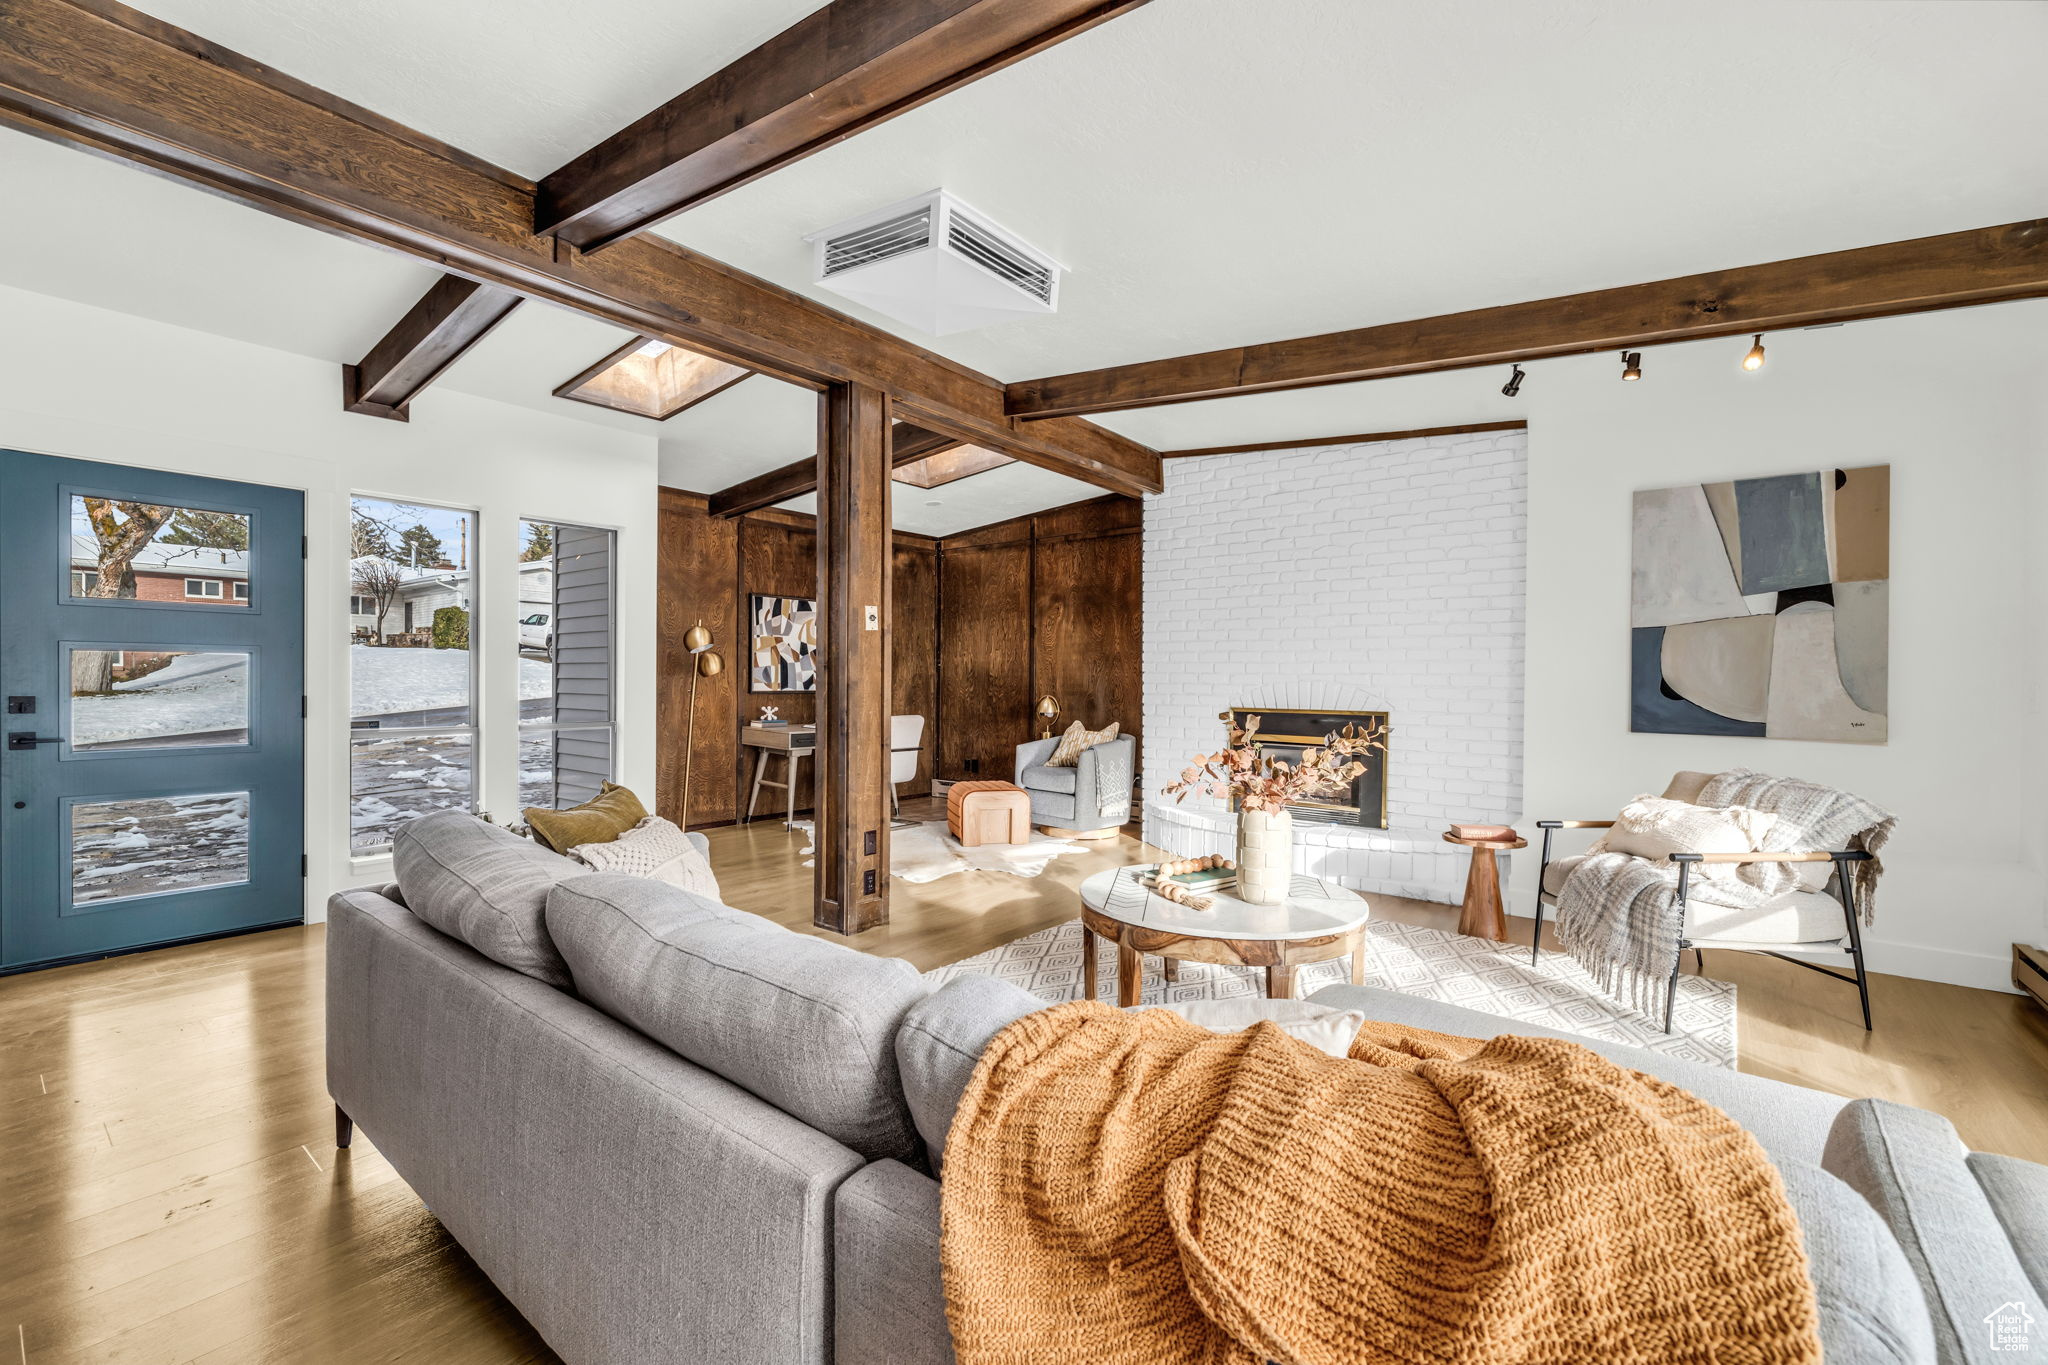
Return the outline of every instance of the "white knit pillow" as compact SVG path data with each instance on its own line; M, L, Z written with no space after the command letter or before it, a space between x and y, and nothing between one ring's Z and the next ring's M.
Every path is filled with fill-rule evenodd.
M707 859L675 824L660 816L649 816L611 842L576 845L569 850L569 856L596 871L635 876L661 881L716 901L720 900L719 887Z
M1760 848L1776 822L1776 815L1742 807L1705 807L1643 794L1622 809L1614 825L1593 849L1634 855L1655 861L1666 861L1676 852L1717 853L1753 852ZM1737 873L1737 864L1702 864L1695 867L1695 875L1731 877Z

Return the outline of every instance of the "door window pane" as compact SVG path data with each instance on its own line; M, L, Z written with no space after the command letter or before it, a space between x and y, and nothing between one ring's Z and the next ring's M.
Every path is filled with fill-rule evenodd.
M120 598L166 605L248 605L250 518L242 514L78 495L71 496L67 579L72 599Z
M389 846L398 825L418 816L448 810L473 810L473 736L467 733L397 733L381 735L357 733L350 741L351 847L356 853Z
M246 791L74 803L69 809L72 858L72 905L80 906L139 896L241 883L249 880L249 797Z
M249 739L249 654L245 651L88 650L74 647L68 652L71 689L69 743L78 752L155 747L245 745Z

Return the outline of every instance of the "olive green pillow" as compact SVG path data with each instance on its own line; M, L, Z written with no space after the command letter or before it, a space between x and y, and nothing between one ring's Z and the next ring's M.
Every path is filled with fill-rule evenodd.
M565 853L568 849L581 844L611 842L646 818L648 813L636 795L625 787L605 781L598 796L576 807L560 810L535 807L525 809L524 815L537 841L557 852Z

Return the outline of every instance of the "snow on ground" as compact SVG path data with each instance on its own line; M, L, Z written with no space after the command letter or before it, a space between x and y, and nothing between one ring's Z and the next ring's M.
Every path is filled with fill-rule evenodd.
M394 648L354 645L350 650L352 717L368 717L463 705L470 699L470 651ZM547 697L552 691L552 668L549 660L519 657L521 700Z
M221 743L238 743L248 723L248 659L243 653L205 652L182 655L146 677L117 684L112 695L76 697L72 702L72 731L76 748L127 740L221 733ZM351 646L351 716L373 717L464 705L470 697L470 651ZM547 697L552 689L552 667L547 659L519 658L521 700Z
M72 807L73 904L84 904L123 897L241 882L248 878L249 805L246 793L216 793L78 804Z
M245 653L190 653L172 659L165 667L140 679L115 684L114 694L72 698L72 740L77 749L121 740L224 733L215 743L237 743L248 723L248 673Z

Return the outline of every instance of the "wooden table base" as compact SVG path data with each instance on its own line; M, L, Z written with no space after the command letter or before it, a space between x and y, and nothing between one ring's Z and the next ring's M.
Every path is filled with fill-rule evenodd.
M1499 879L1497 851L1510 851L1527 846L1525 840L1470 841L1458 839L1446 832L1445 841L1471 848L1471 857L1458 932L1463 935L1505 942L1508 937Z
M1233 940L1186 935L1128 925L1083 907L1082 919L1084 999L1097 999L1099 938L1115 943L1118 957L1117 1004L1126 1008L1139 1005L1142 985L1142 953L1162 957L1167 981L1178 981L1180 961L1265 968L1267 998L1293 999L1297 967L1350 956L1352 984L1364 984L1367 936L1366 925L1345 933L1298 940Z

